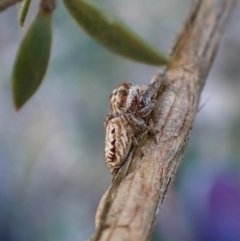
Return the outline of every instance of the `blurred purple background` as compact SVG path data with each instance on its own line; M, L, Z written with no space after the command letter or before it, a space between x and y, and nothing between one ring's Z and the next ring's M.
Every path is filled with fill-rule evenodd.
M15 113L11 98L11 70L19 43L24 33L36 14L39 1L34 1L25 27L22 31L17 24L16 8L12 7L0 14L0 170L0 241L24 241L29 240L40 241L74 241L85 240L91 236L94 230L94 216L100 198L111 182L111 176L104 163L104 131L103 122L108 110L108 98L113 88L120 83L127 80L133 83L147 83L156 72L157 68L132 62L112 54L93 41L78 27L65 10L61 1L57 1L57 6L53 20L53 42L50 63L45 80L35 95L19 112ZM152 240L240 241L240 80L240 5L238 1L231 16L201 98L202 109L197 115L186 153L175 181L167 195L158 219ZM117 16L127 23L154 46L167 53L176 34L188 11L191 1L126 0L118 1L101 0L93 1L96 5Z

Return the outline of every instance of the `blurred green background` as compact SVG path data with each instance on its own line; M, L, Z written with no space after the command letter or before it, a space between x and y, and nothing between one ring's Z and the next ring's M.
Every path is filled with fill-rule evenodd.
M110 53L92 40L82 31L64 9L61 1L57 1L57 6L53 20L53 42L50 63L43 83L35 95L17 114L14 110L11 95L11 71L18 46L25 31L34 18L38 7L38 1L33 1L24 29L19 28L16 15L16 8L12 7L0 14L0 198L0 241L74 241L85 240L91 236L94 230L94 217L99 200L111 181L111 176L104 163L104 129L103 122L108 110L108 98L113 88L120 83L127 80L134 84L147 83L156 72L158 68L132 62ZM218 52L203 92L201 100L202 109L197 114L186 153L175 181L168 193L157 221L152 240L240 241L240 80L240 5L238 1L230 18ZM189 9L191 1L137 0L127 1L91 0L98 6L122 19L153 45L167 54L173 40Z

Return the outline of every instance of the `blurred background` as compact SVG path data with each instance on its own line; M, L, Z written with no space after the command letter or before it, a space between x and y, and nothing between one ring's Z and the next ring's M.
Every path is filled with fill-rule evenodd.
M94 233L94 217L100 198L111 183L111 176L104 163L104 129L103 122L108 110L108 97L117 84L127 80L134 84L147 83L156 72L158 68L132 62L111 53L96 43L83 32L65 10L61 1L57 1L57 6L53 21L53 42L50 63L43 83L35 95L17 114L14 110L11 95L11 71L18 46L27 28L34 18L38 7L38 2L34 0L24 29L20 29L17 21L15 5L0 14L0 241L76 241L88 239ZM240 241L240 26L240 5L238 1L230 18L214 63L208 77L201 99L201 109L196 117L187 150L175 181L168 192L158 218L152 240L170 241L174 240L219 241ZM189 9L191 0L178 1L174 0L134 0L128 1L92 0L98 7L119 17L153 45L167 54L173 40Z

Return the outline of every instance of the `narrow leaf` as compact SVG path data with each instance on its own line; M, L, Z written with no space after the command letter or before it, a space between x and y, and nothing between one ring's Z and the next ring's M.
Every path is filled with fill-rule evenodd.
M23 105L35 92L38 88L41 83L46 72L50 55L51 41L51 14L40 11L36 17L36 18L28 30L20 45L15 61L13 69L12 78L13 97L14 103L16 110L19 110Z
M65 6L71 15L77 22L89 35L107 48L114 52L131 59L137 61L153 65L164 65L168 63L167 58L152 47L147 43L140 37L130 29L118 20L113 17L106 14L101 11L86 1L78 0L63 0Z
M31 1L32 0L24 0L22 1L17 4L18 14L18 20L21 27L25 26L24 25L25 19L27 15Z

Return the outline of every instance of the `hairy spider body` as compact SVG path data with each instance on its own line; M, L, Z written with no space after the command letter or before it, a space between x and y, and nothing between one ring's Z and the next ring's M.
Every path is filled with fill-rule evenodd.
M106 128L105 147L105 158L107 166L112 173L116 173L123 164L129 152L132 145L136 146L138 142L137 140L140 134L145 130L149 128L143 120L133 116L131 112L127 114L123 114L113 118L109 121Z
M106 128L105 147L105 157L106 163L111 172L116 175L118 171L123 165L132 145L137 145L137 141L140 135L146 130L151 130L147 123L150 114L154 108L156 104L155 98L156 96L157 90L162 81L160 83L157 78L154 82L148 85L138 85L134 86L130 83L126 82L120 85L115 89L112 92L110 96L110 114L108 114L105 120L104 124Z
M112 119L109 121L106 129L105 148L105 157L106 163L111 172L113 172L121 167L132 145L134 135L132 129L124 115L122 115Z

